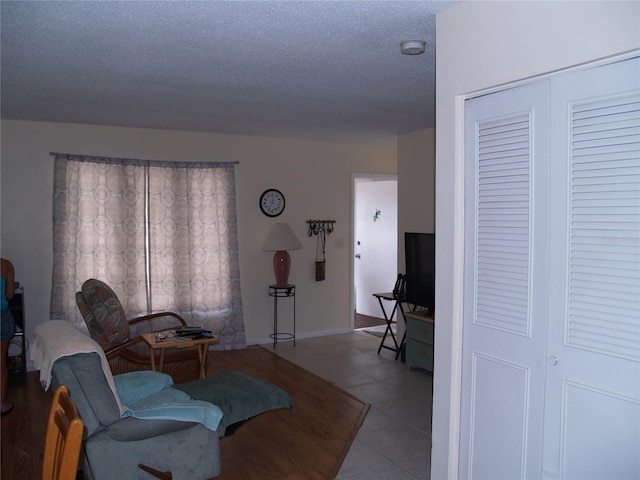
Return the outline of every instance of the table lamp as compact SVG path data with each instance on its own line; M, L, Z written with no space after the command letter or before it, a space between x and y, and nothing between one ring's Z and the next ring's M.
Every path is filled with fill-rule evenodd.
M288 223L275 223L272 228L262 248L265 251L275 251L273 259L273 264L276 281L276 286L284 286L288 285L288 278L291 264L291 260L287 251L292 250L301 249L302 245L291 228Z

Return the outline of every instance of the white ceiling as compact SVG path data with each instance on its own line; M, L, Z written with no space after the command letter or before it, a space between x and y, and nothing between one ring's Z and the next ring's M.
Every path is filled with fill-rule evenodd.
M377 144L395 145L396 135L435 126L435 13L456 3L443 1L80 1L1 1L1 116L7 119L80 123ZM427 41L426 54L406 57L400 53L399 41L418 38Z

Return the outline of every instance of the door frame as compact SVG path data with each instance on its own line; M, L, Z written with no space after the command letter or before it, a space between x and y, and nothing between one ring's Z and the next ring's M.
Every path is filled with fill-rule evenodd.
M394 180L397 182L398 177L397 174L367 173L365 172L351 172L351 203L350 248L350 295L349 330L354 331L354 316L356 307L355 288L355 253L356 215L355 211L356 195L356 182L363 180Z

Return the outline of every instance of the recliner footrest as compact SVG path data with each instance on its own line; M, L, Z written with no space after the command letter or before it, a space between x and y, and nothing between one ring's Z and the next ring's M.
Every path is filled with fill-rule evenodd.
M223 411L223 417L218 428L221 436L225 434L227 427L241 421L245 421L257 415L273 409L286 408L293 410L293 404L289 396L285 391L269 382L245 373L236 371L225 371L209 377L181 384L174 384L174 388L182 390L194 399L207 401L216 405Z

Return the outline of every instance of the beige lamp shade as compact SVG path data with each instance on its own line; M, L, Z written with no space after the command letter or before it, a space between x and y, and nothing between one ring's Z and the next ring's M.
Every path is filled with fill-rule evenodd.
M265 251L275 251L273 259L273 264L276 281L276 286L284 286L288 285L288 277L290 270L291 260L287 251L301 249L302 245L291 228L288 223L276 223L273 226L262 248Z
M262 249L266 251L284 251L301 249L303 247L288 223L275 223L273 226L264 244Z

